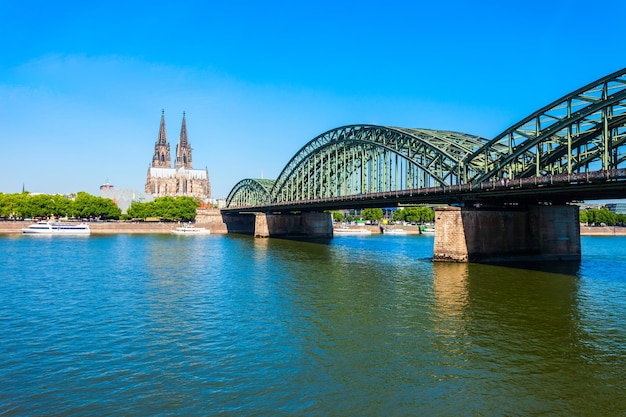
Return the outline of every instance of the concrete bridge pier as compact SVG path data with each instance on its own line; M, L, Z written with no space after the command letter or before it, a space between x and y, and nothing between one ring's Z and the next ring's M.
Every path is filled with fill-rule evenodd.
M567 205L531 205L533 206L492 209L486 208L476 208L444 207L435 210L435 224L434 261L467 262L527 261L581 260L579 216L578 207Z
M223 216L228 231L235 233L249 234L259 238L279 237L332 238L332 217L330 213L314 212L308 212L280 214L257 212L254 213L227 214Z
M332 237L332 217L330 213L316 212L302 212L294 214L293 213L285 214L264 214L260 213L256 215L255 228L255 237L300 237L323 238L328 238Z

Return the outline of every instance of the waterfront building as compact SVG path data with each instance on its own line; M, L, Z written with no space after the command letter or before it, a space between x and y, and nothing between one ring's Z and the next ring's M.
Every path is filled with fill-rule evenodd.
M211 188L207 169L193 169L192 162L192 151L187 134L185 112L183 116L180 135L176 150L173 169L170 154L170 145L167 139L165 120L163 111L162 114L158 138L155 144L152 162L148 170L145 192L155 197L170 196L189 196L205 201L211 198Z
M104 198L108 198L114 201L114 202L121 210L123 214L127 212L128 208L135 202L141 202L141 203L153 201L154 197L150 194L130 189L117 189L111 184L108 181L101 185L99 196Z
M606 204L606 208L610 210L612 212L616 214L626 214L626 203L622 202L618 203L610 203Z

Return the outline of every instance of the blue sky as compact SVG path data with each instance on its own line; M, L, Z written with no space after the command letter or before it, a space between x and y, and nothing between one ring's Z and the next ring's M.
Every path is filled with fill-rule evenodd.
M308 141L329 129L355 123L454 130L492 137L539 108L584 85L623 67L626 48L622 19L626 12L626 1L609 0L596 4L579 1L435 1L230 1L139 1L67 2L0 0L0 145L0 192L11 193L26 190L53 194L85 191L97 196L99 185L107 180L117 188L143 190L157 135L162 108L165 112L168 137L174 153L184 110L195 168L208 168L215 198L224 197L241 178L276 178L289 159Z

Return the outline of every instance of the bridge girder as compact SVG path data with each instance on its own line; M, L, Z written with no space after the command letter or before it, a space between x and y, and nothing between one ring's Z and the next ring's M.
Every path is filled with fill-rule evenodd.
M626 68L586 85L540 109L504 131L491 140L482 148L467 156L465 163L476 163L480 160L484 165L482 170L478 170L476 175L468 177L468 181L478 186L481 182L505 179L527 178L535 176L576 173L620 168L626 157L625 139L626 135Z
M461 133L423 129L411 129L369 125L350 125L331 130L320 135L303 146L287 164L276 181L271 195L276 202L332 197L350 194L359 194L462 183L461 172L452 169L460 159L485 143L487 139Z
M303 146L285 166L277 180L243 180L234 187L227 199L227 207L252 206L395 191L464 185L477 188L489 182L564 174L568 175L622 169L626 163L626 68L587 85L538 110L490 140L473 135L449 131L369 125L349 125L330 130L318 136Z
M230 192L226 199L226 203L227 207L240 207L261 205L271 203L270 193L275 181L270 179L244 179L237 183Z

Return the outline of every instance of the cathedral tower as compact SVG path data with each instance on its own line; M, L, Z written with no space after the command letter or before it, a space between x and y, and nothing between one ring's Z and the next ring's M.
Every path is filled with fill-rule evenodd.
M175 169L181 168L192 169L192 149L188 141L186 126L185 112L183 112L183 116L181 129L179 141L176 147Z
M211 188L207 168L200 170L192 168L192 150L187 136L185 112L183 116L180 138L176 148L176 155L173 169L170 157L170 146L166 138L164 111L162 111L161 121L158 141L155 145L153 160L148 170L145 188L146 193L151 194L155 197L170 196L176 197L181 196L189 196L206 202L211 196Z
M162 110L162 115L161 119L158 139L155 144L155 148L152 163L152 167L159 168L171 168L170 144L167 141L166 134L166 130L164 116L164 110Z

